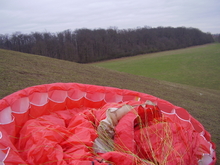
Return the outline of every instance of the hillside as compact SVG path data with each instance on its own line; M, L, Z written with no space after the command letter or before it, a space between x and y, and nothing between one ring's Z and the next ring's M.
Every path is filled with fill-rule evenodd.
M109 60L107 61L94 63L94 65L110 69L137 75L154 78L161 80L178 83L199 87L220 90L220 65L219 67L220 59L220 43L215 43L213 44L208 44L200 46L196 46L182 49L173 50L156 53L145 54L132 57L128 57L119 59Z
M110 70L86 64L79 64L67 61L60 60L42 56L33 55L0 49L0 99L18 90L34 85L58 82L74 82L101 85L129 89L150 94L171 102L176 105L184 108L188 110L192 116L199 120L212 135L212 141L218 145L218 153L220 153L220 139L219 135L220 129L219 125L220 123L220 113L219 109L220 91L183 85L154 79Z

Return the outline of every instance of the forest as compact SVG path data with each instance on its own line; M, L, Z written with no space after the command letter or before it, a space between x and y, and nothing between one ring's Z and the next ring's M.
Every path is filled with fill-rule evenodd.
M104 29L87 29L85 28L73 30L67 30L55 33L45 32L33 32L29 34L23 34L19 32L16 32L10 35L6 34L0 34L0 48L34 54L45 56L82 63L86 63L129 56L147 53L184 48L191 46L200 45L214 42L213 36L209 33L205 33L195 28L177 27L179 28L167 27L162 27L152 28L147 26L133 29L119 29L115 27Z

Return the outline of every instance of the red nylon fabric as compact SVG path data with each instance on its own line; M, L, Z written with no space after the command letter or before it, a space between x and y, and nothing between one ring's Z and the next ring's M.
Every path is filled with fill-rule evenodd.
M1 115L5 115L11 122L0 125L0 133L3 135L0 138L0 160L1 158L1 151L5 158L1 160L6 164L56 164L60 165L71 164L91 164L120 164L125 165L134 164L149 164L154 163L170 165L182 164L191 165L198 164L198 161L202 159L203 154L210 154L210 144L214 148L210 135L197 120L190 116L187 111L170 103L153 96L133 91L114 88L90 85L71 83L67 84L59 83L32 87L19 91L0 100L0 123L5 120ZM113 107L118 108L126 104L136 106L122 118L115 128L114 145L114 151L110 151L106 153L95 153L93 149L93 142L98 136L96 129L100 121L106 118L106 110ZM148 105L143 107L138 105L142 104L147 100L157 103L158 106ZM216 157L214 154L210 165L214 165L216 161ZM202 132L205 136L200 136Z
M138 108L134 109L122 118L116 127L115 132L115 151L103 154L96 154L93 150L93 142L98 136L96 130L99 122L106 117L105 114L106 110L110 107L120 107L126 103L120 104L107 104L102 108L98 110L92 109L87 109L80 113L75 114L75 110L65 111L64 115L62 110L52 114L43 116L38 118L27 121L20 132L20 139L17 146L23 159L30 164L39 164L43 163L52 164L55 162L58 164L70 164L74 161L81 161L85 162L92 161L96 158L102 157L106 161L115 163L119 162L122 164L134 164L143 163L140 159L131 155L137 155L142 159L146 159L150 161L155 161L162 165L164 161L168 165L174 165L179 163L184 164L195 164L198 160L199 155L190 155L196 151L200 144L198 141L198 134L192 131L188 131L185 133L186 130L174 123L167 122L159 115L155 115L159 113L159 109L152 110L153 105L148 108L144 108L140 106ZM138 123L137 115L140 115L141 121L146 124L140 127ZM135 104L141 104L141 102L135 102ZM194 143L188 143L188 141L192 141ZM153 120L156 123L152 124ZM153 152L156 156L152 155ZM164 158L167 156L166 161Z

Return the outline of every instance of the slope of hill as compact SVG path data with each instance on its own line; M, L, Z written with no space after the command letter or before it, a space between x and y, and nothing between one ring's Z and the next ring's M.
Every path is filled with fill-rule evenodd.
M145 54L137 56L124 58L95 63L95 65L106 68L123 72L130 73L136 75L140 75L166 81L184 84L194 86L205 88L214 89L220 90L220 54L220 43L213 43L215 44L210 44L182 49L167 51L157 53Z
M173 83L140 76L132 75L127 73L123 73L85 64L81 64L45 57L0 49L0 99L18 90L34 85L58 82L74 82L110 86L128 89L150 94L170 102L176 105L184 108L188 110L190 114L200 121L211 134L213 142L217 144L217 150L220 154L220 139L219 135L220 129L219 125L220 123L220 113L219 109L220 91L216 90L206 89Z

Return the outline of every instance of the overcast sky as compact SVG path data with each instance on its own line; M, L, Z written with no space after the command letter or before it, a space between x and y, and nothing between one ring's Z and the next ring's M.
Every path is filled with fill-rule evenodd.
M10 34L17 31L24 33L39 32L60 32L69 29L73 30L83 28L87 28L91 29L100 28L118 27L120 29L126 29L146 26L155 27L161 26L165 27L169 26L174 27L180 27L180 26L197 28L204 32L220 33L220 0L0 0L0 34Z

